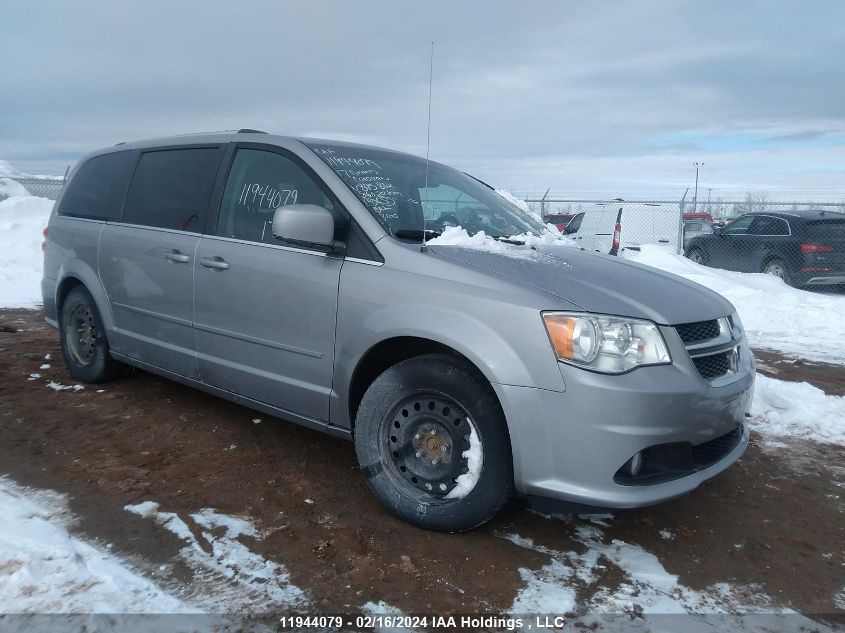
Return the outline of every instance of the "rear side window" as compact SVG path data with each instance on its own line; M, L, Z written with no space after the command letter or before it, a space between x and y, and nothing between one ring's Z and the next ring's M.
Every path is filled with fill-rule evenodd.
M103 220L118 220L134 163L136 154L132 151L121 151L93 157L80 166L78 170L68 184L58 211L58 215Z
M127 223L192 232L203 232L211 193L223 150L216 147L148 151L143 153L130 186L122 221Z
M579 230L585 214L583 212L576 215L567 226L563 234L570 234L575 233Z

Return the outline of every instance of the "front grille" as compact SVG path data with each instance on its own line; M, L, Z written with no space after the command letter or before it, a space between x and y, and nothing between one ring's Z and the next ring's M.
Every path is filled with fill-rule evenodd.
M742 427L741 424L726 434L699 445L692 447L691 451L693 463L699 469L708 467L717 462L734 449L740 441L742 436Z
M710 355L691 358L702 377L708 380L720 377L726 374L730 369L730 351Z
M678 333L685 346L687 346L719 337L721 332L718 319L684 324L675 326Z

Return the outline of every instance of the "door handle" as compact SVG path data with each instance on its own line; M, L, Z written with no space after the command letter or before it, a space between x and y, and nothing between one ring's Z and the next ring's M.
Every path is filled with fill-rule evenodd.
M165 259L175 263L189 263L191 259L189 255L180 252L175 250L164 254Z
M215 270L227 270L230 266L228 262L219 257L204 257L200 259L200 264L204 267Z

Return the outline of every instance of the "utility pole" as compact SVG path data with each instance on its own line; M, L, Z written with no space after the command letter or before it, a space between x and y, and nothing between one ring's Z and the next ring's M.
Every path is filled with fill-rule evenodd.
M694 196L693 205L694 207L693 212L697 212L697 199L699 176L699 168L706 164L703 162L694 162L693 164L695 168L696 172L695 183Z

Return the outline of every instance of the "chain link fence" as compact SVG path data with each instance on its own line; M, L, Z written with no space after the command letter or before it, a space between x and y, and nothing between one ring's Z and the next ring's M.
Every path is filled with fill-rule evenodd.
M51 200L56 200L61 192L64 182L64 178L36 177L0 177L0 201L9 195L12 192L19 191L22 186L30 195L47 198Z
M626 250L640 250L647 245L655 245L686 256L696 263L731 271L775 274L790 285L803 287L845 285L845 202L774 202L750 195L741 201L691 202L683 200L570 199L520 196L531 210L559 228L585 250L624 255Z

